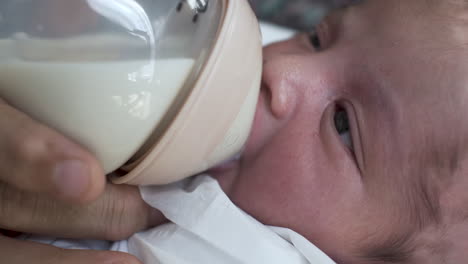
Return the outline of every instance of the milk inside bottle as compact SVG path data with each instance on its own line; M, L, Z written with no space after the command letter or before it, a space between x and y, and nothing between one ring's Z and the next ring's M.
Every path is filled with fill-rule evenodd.
M54 128L84 146L94 154L102 164L106 172L112 172L131 158L151 135L169 109L193 68L194 59L178 57L149 60L92 60L80 58L80 54L76 53L77 58L68 58L68 62L63 62L63 56L58 56L61 52L65 54L72 54L64 51L70 49L78 50L79 42L93 43L100 47L110 47L107 51L112 58L112 48L117 43L114 36L97 36L93 38L88 36L84 39L67 40L63 42L46 40L28 41L28 45L22 46L21 41L1 40L0 45L12 45L2 50L15 49L23 49L17 54L23 54L26 58L7 59L0 62L0 94L10 104L23 106L22 110L32 117ZM54 54L61 59L53 60ZM111 47L106 43L114 43Z

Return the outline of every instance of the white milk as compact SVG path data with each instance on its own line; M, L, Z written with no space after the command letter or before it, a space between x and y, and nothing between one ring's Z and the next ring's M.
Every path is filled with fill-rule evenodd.
M7 42L14 43L14 50L18 59L29 61L99 61L99 59L108 61L111 60L117 60L130 51L135 51L144 52L144 54L149 53L150 48L146 42L140 39L131 38L127 36L112 34L85 35L63 39L50 39L32 38L23 33L18 33L8 40L3 40L3 42ZM2 40L0 40L1 46Z
M102 163L106 172L111 172L122 165L144 144L168 109L191 71L194 63L193 59L181 58L153 61L89 62L80 63L0 61L0 96L34 118L58 130L89 149Z

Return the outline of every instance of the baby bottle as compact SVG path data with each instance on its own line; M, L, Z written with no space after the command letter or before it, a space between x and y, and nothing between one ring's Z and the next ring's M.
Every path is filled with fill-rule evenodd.
M259 89L262 63L261 52L261 41L258 23L246 0L1 0L0 5L0 98L37 120L62 133L87 149L97 157L106 172L115 183L142 185L169 183L201 172L237 154L247 139L255 111Z

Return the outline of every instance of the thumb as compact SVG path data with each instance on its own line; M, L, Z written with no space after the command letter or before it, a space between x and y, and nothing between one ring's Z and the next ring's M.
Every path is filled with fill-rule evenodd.
M95 158L79 146L58 133L40 124L0 100L0 180L22 190L50 195L61 200L77 202L88 202L96 199L102 192L105 185L105 175Z

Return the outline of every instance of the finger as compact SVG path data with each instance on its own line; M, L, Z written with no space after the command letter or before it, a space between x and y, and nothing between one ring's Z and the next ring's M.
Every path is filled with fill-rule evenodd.
M137 232L164 222L164 218L161 213L149 207L142 199L137 187L109 184L104 194L95 201L86 205L69 206L69 205L24 192L18 191L4 184L0 184L0 228L36 234L41 234L58 237L82 239L102 239L114 241L124 239Z
M87 152L58 133L40 124L24 114L11 107L4 102L0 100L0 180L23 190L47 194L63 200L78 202L86 202L96 199L103 190L105 183L105 176L97 161Z
M31 264L39 263L56 264L61 264L65 263L70 264L113 264L117 263L126 264L142 264L134 257L125 253L105 251L79 250L72 250L62 249L47 245L25 241L21 241L4 237L0 237L0 255L3 263L16 264L22 264L26 263Z

